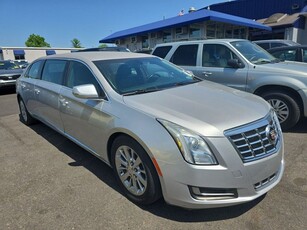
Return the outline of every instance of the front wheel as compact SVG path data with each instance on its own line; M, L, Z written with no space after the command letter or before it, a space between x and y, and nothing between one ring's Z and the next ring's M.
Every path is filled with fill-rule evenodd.
M154 166L151 161L145 150L133 139L127 136L120 136L114 140L111 150L111 163L113 167L117 180L120 186L123 190L126 196L132 201L139 204L150 204L158 200L161 196L161 189L159 179Z
M280 123L283 130L286 130L291 128L296 125L300 118L300 108L297 102L289 95L283 92L279 91L273 91L263 94L262 97L266 100L267 100L275 111L279 120Z

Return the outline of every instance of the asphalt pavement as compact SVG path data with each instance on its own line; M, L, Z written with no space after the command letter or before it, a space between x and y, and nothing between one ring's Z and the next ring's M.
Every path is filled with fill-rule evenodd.
M307 221L307 119L303 120L299 125L289 132L284 133L286 166L284 175L281 182L266 195L252 202L232 207L191 211L168 205L162 200L150 206L138 206L126 199L122 194L115 180L112 170L105 164L67 139L41 123L28 127L19 121L17 100L14 91L8 91L0 94L0 229L128 229L254 229L306 229Z

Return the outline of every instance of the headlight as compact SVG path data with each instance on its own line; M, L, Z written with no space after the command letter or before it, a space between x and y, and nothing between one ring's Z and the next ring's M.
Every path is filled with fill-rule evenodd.
M208 165L216 165L217 161L214 156L204 139L194 132L190 130L173 123L164 120L158 119L158 120L167 130L171 135L176 143L185 160L189 163L193 164Z

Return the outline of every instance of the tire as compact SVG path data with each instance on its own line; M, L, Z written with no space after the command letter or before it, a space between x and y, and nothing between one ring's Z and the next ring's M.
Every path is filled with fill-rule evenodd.
M24 101L20 98L19 97L18 101L20 113L20 120L25 124L29 126L30 125L36 123L36 121L29 113L25 105Z
M111 163L117 180L119 184L127 198L133 202L138 204L145 205L151 204L161 198L161 188L158 176L154 166L151 160L145 150L135 140L130 137L122 135L115 139L112 146L111 151Z
M300 119L300 115L301 113L300 108L297 102L288 94L284 92L280 91L271 91L273 92L268 92L262 95L263 98L267 101L268 101L275 111L277 115L280 122L281 126L284 131L289 129L296 125Z

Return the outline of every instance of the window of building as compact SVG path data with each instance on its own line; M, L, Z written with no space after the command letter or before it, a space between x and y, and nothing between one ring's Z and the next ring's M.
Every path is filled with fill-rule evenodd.
M303 52L303 60L301 61L306 62L307 62L307 49L304 49Z
M172 34L170 30L166 30L168 31L163 31L163 42L171 42L172 40Z
M148 40L148 36L142 36L142 48L148 48L149 46Z
M13 51L15 59L16 60L21 60L25 59L25 51L23 50L15 50Z
M34 62L28 70L26 74L25 73L25 77L36 79L39 79L40 78L40 74L44 61L42 60L40 61Z
M216 38L225 38L224 31L224 24L220 23L217 23L216 26Z
M214 38L216 38L216 23L214 22L208 21L206 25L206 35L207 39Z
M46 50L46 54L47 56L56 54L55 50Z
M43 80L57 84L62 84L65 71L65 66L66 68L67 61L63 60L47 60L45 63L42 74L42 80Z
M186 66L196 66L197 54L198 49L198 45L197 44L193 44L191 45L183 45L179 46L175 52L170 60L172 62L177 65Z
M201 38L201 26L199 25L191 25L189 29L189 37L192 38L197 39Z
M87 66L86 66L82 63L74 61L71 61L71 62L68 69L67 79L65 85L66 86L70 88L72 88L75 86L83 85L86 84L90 84L94 85L98 93L99 96L103 95L102 92L102 90L98 82L95 77L92 73L88 68Z

